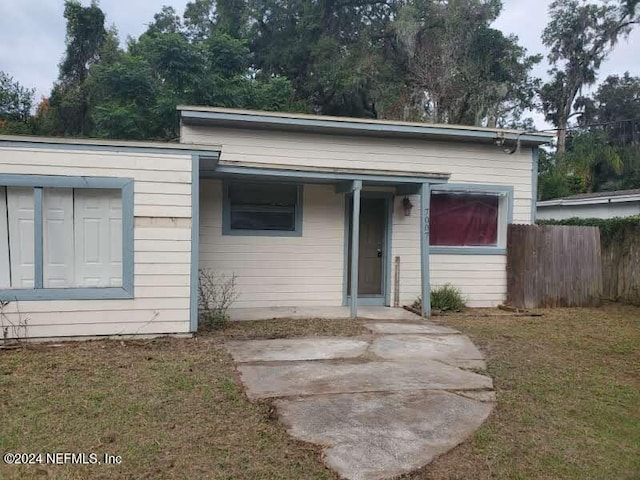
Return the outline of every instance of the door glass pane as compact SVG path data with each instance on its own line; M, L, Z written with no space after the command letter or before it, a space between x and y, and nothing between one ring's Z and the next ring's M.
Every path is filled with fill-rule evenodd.
M29 187L6 187L7 217L9 244L11 288L34 288L34 197L33 188Z

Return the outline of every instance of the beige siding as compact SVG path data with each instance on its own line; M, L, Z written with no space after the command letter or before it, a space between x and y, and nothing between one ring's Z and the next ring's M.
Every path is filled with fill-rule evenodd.
M180 154L136 153L73 150L38 148L12 148L0 147L0 169L1 173L47 175L125 177L134 179L134 300L19 301L10 303L5 312L13 323L18 321L17 310L28 325L27 336L31 338L63 336L137 334L182 333L189 331L191 237L191 153Z
M428 172L451 173L450 183L469 183L513 186L514 191L513 223L531 223L532 175L531 148L525 148L512 155L505 154L497 146L420 140L343 136L242 129L182 126L182 142L222 145L221 162L247 162L270 165L379 169L411 173ZM261 255L265 237L255 237L259 250L250 249L250 240L234 245L233 237L225 237L224 247L216 247L216 253L200 255L210 262L218 255L225 270L230 272L239 262L239 255L248 262L252 273L242 280L244 289L239 306L260 306L321 304L318 296L299 293L310 285L308 277L316 271L318 256L327 250L329 263L322 262L321 274L312 281L318 286L314 293L327 295L333 281L342 288L342 259L343 224L332 234L336 218L332 217L326 228L314 232L318 239L308 238L312 232L305 231L304 240L297 243L285 238L267 242L270 256ZM506 289L505 256L483 255L431 255L431 281L434 286L450 283L460 288L471 306L485 307L497 305L504 300ZM409 304L420 294L420 232L418 208L405 218L401 204L403 196L395 199L393 220L392 257L400 256L401 274L399 289L401 304ZM313 260L307 268L294 261L299 251L304 256L307 242L314 246ZM268 278L283 283L277 287L264 286L255 273L264 268L269 271ZM333 290L324 305L335 305L341 297L341 291ZM208 239L214 232L201 227L201 242L214 242ZM300 279L300 286L296 293L289 292L296 279ZM341 200L334 215L343 217ZM413 205L419 205L419 197L412 197ZM332 204L336 195L327 197ZM256 283L256 287L247 287L252 282ZM326 269L331 269L331 275L326 275ZM214 215L203 211L202 215ZM322 281L326 286L319 288Z
M506 296L506 255L457 255L431 254L430 259L430 280L432 289L449 283L460 289L468 305L474 307L493 307L503 302ZM405 216L402 204L403 197L399 196L395 200L392 237L392 258L400 256L400 282L399 289L400 305L411 304L421 293L420 240L420 218L415 208L410 216ZM416 207L420 204L420 196L413 196L409 198ZM393 293L395 285L391 284Z
M344 195L334 193L334 187L327 185L303 185L303 220L302 237L255 236L222 236L222 185L220 181L204 180L201 184L200 229L200 267L212 269L219 273L237 276L239 297L234 304L234 308L277 306L337 306L342 305L344 240Z
M514 187L514 223L531 223L532 173L532 153L530 148L525 148L512 155L505 154L501 149L493 145L482 145L460 142L440 142L420 140L327 135L256 130L184 126L181 131L183 143L193 143L222 145L221 162L249 162L297 166L312 166L377 169L415 173L420 172L438 172L451 174L450 183L471 183L509 185Z

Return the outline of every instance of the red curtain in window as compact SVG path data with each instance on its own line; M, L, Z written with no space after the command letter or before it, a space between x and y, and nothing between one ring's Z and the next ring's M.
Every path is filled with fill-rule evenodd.
M442 246L492 246L497 245L497 237L499 200L498 196L493 195L446 193L434 193L431 197L430 220L430 244Z

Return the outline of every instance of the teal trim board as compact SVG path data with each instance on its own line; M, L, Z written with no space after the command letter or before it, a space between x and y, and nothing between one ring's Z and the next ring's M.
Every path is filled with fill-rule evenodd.
M359 234L360 212L360 197L362 186L362 181L353 181L353 203L351 245L351 279L350 292L358 292L358 281L359 267L358 263L359 257ZM353 319L357 318L358 295L356 294L352 295L350 309L350 317Z
M421 265L422 317L429 317L431 314L430 293L431 289L430 284L430 262L429 229L430 207L430 197L431 193L429 183L424 183L421 188L420 197L420 230Z
M14 301L23 300L35 301L44 300L81 300L126 299L134 298L134 181L130 178L27 175L0 174L0 186L33 187L34 199L34 289L0 289L0 300ZM120 189L122 204L122 287L70 288L44 288L44 194L44 188Z
M200 186L199 169L200 157L197 155L192 155L192 183L191 188L192 212L191 235L191 260L190 283L190 332L197 332L199 320L198 301L199 263L199 235L200 201L199 196Z

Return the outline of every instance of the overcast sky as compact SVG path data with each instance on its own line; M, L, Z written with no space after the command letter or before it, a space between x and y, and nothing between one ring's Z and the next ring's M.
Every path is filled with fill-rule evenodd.
M58 65L64 52L65 24L63 16L64 0L0 0L0 69L8 73L24 86L36 88L36 99L48 95L58 72ZM504 9L495 26L505 32L517 35L520 39L520 43L532 53L545 53L540 38L548 19L547 9L552 0L503 0ZM164 3L171 5L181 14L188 0L102 0L98 3L107 16L107 25L116 25L122 42L129 36L138 37ZM627 71L640 76L640 27L627 40L620 43L600 70L599 78L603 79L610 74L621 74ZM534 73L544 79L547 68L546 63L537 67ZM535 115L536 123L539 128L546 127L540 115ZM88 5L91 0L83 0L83 4Z

